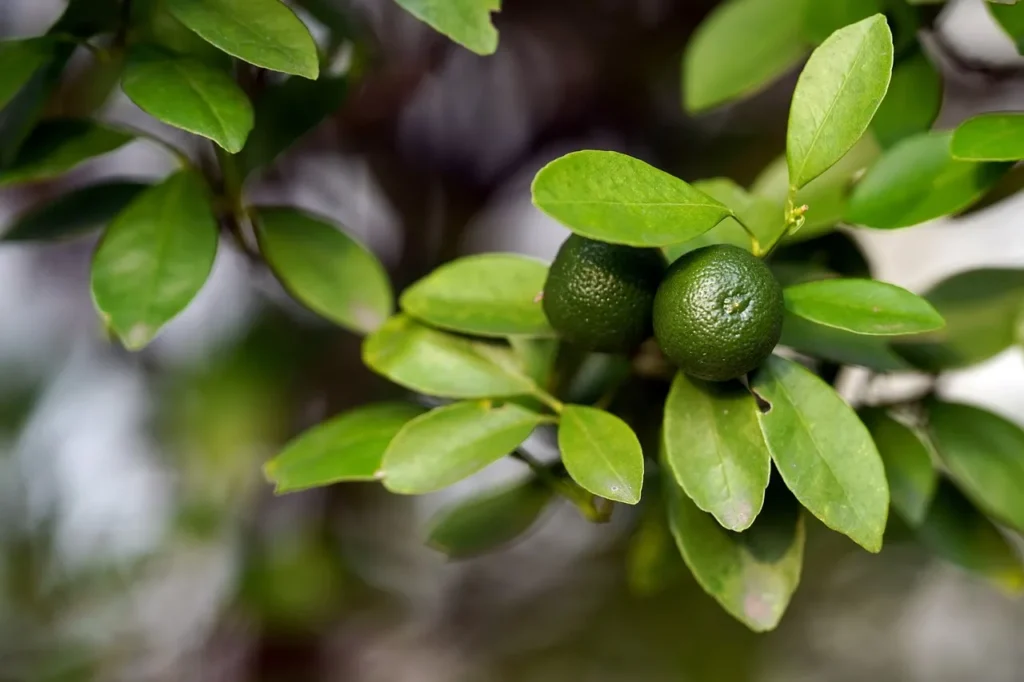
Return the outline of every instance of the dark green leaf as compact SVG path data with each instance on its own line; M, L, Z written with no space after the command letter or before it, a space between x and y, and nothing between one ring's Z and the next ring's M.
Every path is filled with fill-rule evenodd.
M75 119L58 119L41 123L31 134L22 146L12 164L0 171L0 186L49 178L59 175L92 158L114 151L133 139L130 134L112 129L92 121Z
M396 403L375 404L357 408L339 415L308 430L289 443L280 454L265 465L264 472L268 480L273 483L277 494L298 491L344 481L368 481L376 478L385 451L392 439L406 423L424 412L423 408L412 403Z
M498 44L498 34L491 21L491 13L501 10L501 0L447 0L443 3L432 0L395 0L398 4L414 16L461 45L480 55L489 55L496 51Z
M185 26L170 13L162 0L133 0L132 9L132 19L133 31L137 34L132 44L159 46L176 54L203 61L207 65L228 70L232 67L232 58L206 41Z
M1024 4L998 4L990 2L986 4L995 19L1013 41L1019 53L1024 54Z
M117 0L69 0L65 11L49 31L50 35L65 34L84 39L100 33L113 31L117 28L121 15L121 3Z
M564 465L571 476L582 488L598 496L628 504L635 504L639 501L643 482L644 466L643 454L637 437L626 423L616 416L599 409L575 405L566 405L561 415L558 433L558 442Z
M3 241L45 241L78 236L91 229L105 226L133 200L139 193L150 186L143 183L127 181L114 181L73 190L55 199L41 204L18 216L3 236Z
M898 421L881 408L872 408L861 412L861 418L869 430L882 458L891 494L891 501L894 508L910 526L919 526L924 520L932 501L939 478L932 464L929 446L915 430Z
M660 247L687 241L708 231L731 213L729 208L680 180L639 160L620 153L604 151L578 151L554 160L539 171L532 185L533 202L540 209L582 236L603 241L638 246Z
M867 429L845 402L824 381L794 362L773 355L756 374L752 384L753 390L771 405L768 412L758 412L763 431L777 469L788 487L802 504L827 526L846 535L872 553L880 550L888 512L889 494L882 461Z
M211 139L231 153L240 152L253 125L253 109L247 97L231 76L198 60L179 56L151 48L135 50L130 54L122 80L122 87L126 95L147 113L168 124Z
M531 258L514 254L484 254L462 258L442 266L406 290L401 297L401 306L406 313L434 326L467 334L490 337L502 337L514 335L537 336L554 336L541 306L539 295L543 291L548 268L546 264Z
M838 363L867 367L879 371L894 371L911 369L911 365L890 347L890 340L885 337L864 336L843 330L816 324L787 312L784 320L782 337L780 344L809 355Z
M868 279L847 279L843 278L808 282L787 288L784 293L787 311L819 324L865 335L887 336L913 334L940 329L944 324L943 319L927 301L906 290L891 284Z
M859 140L869 125L888 88L893 64L892 35L883 15L877 15L839 30L813 52L798 81L793 97L787 133L787 154L790 183L796 190L804 186L839 161Z
M21 147L34 128L45 107L47 101L58 86L64 68L74 51L74 44L56 44L51 58L38 68L16 93L12 95L5 107L0 108L0 170L14 162Z
M803 22L805 35L808 40L816 44L822 43L834 32L844 27L885 11L885 4L883 0L831 0L823 3L813 2L805 3Z
M167 7L176 19L210 43L232 56L260 67L313 79L317 78L319 71L319 59L316 45L305 26L286 5L278 0L166 0Z
M723 527L735 531L743 531L751 525L761 509L771 469L770 455L758 422L756 400L739 382L719 383L702 382L677 373L666 402L663 431L664 458L678 483L699 508L712 514Z
M104 320L130 350L139 350L149 343L164 325L184 309L203 286L212 268L217 250L218 232L206 186L202 178L190 171L182 171L138 195L110 226L96 252L92 266L91 283L93 299Z
M641 517L636 529L630 539L626 559L627 582L632 592L642 596L646 596L658 593L682 575L683 565L668 523L668 512L660 494L649 487L644 496Z
M4 108L29 81L37 71L46 65L54 55L54 44L51 38L41 37L29 39L4 41L0 43L0 109Z
M383 483L390 491L403 494L423 494L441 489L469 476L510 453L528 437L534 428L546 420L544 416L510 403L495 408L488 402L460 402L433 410L411 421L400 430L386 450L382 464Z
M292 208L261 208L256 223L260 251L278 278L290 293L315 312L343 327L357 333L368 333L378 328L393 310L392 290L386 271L374 255L369 250L325 220Z
M954 132L951 145L953 158L971 161L1015 161L1024 158L1024 113L991 113L981 115L962 123Z
M919 49L915 49L912 54L899 62L894 69L888 91L871 124L871 129L875 137L882 146L888 148L903 139L929 130L937 117L942 101L943 86L941 77L926 55Z

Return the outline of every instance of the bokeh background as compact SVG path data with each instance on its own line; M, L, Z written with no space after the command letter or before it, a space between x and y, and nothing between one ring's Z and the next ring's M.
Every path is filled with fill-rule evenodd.
M524 541L490 556L452 563L424 545L425 530L435 513L466 495L524 472L506 461L445 492L417 499L394 497L375 485L348 485L274 498L259 469L289 437L329 415L396 392L359 364L359 338L335 329L290 301L263 269L224 244L212 278L193 305L145 352L131 355L105 339L88 295L88 264L95 237L48 245L0 244L0 681L312 681L393 682L836 681L1019 682L1024 679L1024 603L894 537L878 558L812 523L802 586L777 632L755 636L724 614L679 564L667 586L649 595L630 591L625 553L635 517L623 511L607 526L590 525L569 505L555 505ZM781 151L793 73L759 96L693 120L680 107L679 64L684 43L715 0L504 0L499 53L482 59L448 42L386 0L307 0L303 16L322 37L329 32L313 16L335 16L348 37L337 68L350 71L344 106L249 188L253 201L292 203L335 218L382 257L398 290L456 254L506 249L551 258L566 233L530 205L528 183L539 166L567 151L588 147L625 150L689 180L724 175L746 184ZM951 272L981 265L1024 265L1024 202L1011 200L966 217L902 231L854 233L879 277L920 291ZM952 0L923 36L947 83L939 127L949 127L978 111L1024 108L1024 63L976 0ZM0 191L0 227L24 208L103 177L157 178L171 169L161 150L140 141L53 182ZM112 65L97 65L80 53L50 112L74 115L95 110L199 151L197 142L144 116L117 90L106 96ZM940 391L1024 421L1024 360L1019 349L943 380ZM62 0L0 0L0 38L40 34L63 10ZM839 379L846 389L861 380L854 371Z

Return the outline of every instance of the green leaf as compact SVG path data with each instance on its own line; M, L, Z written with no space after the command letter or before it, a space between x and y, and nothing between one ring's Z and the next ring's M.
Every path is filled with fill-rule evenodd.
M866 336L835 328L820 325L787 312L784 320L782 337L780 344L809 355L842 364L857 365L884 372L906 370L913 368L890 345L888 337Z
M967 570L985 577L995 585L1011 592L1024 591L1024 572L1016 550L992 522L981 513L950 482L942 481L939 485L926 519L918 530L918 539L933 553Z
M345 412L308 430L289 443L282 452L264 466L265 477L275 485L275 493L280 494L323 486L343 481L362 481L375 480L385 451L392 439L406 423L424 412L423 408L410 403L393 402L368 405Z
M761 509L771 470L770 455L759 425L757 404L752 395L738 382L708 383L677 373L665 404L663 433L664 457L676 480L699 508L712 514L723 527L735 531L745 530L753 523Z
M940 329L944 324L943 319L926 300L906 290L891 284L868 279L843 278L808 282L789 287L784 292L786 308L792 313L816 323L865 335L891 336L913 334Z
M287 6L278 0L166 0L166 6L174 17L204 39L228 54L262 68L316 79L319 72L319 61L316 45L305 26Z
M538 385L543 388L547 388L558 355L559 347L559 341L555 339L514 336L509 338L509 342L524 372Z
M894 508L910 526L916 527L922 524L929 510L938 482L938 475L932 464L929 446L916 431L893 418L888 412L880 408L871 408L864 411L859 415L869 430L882 458L891 494L891 501Z
M544 416L510 403L495 408L488 402L460 402L435 409L409 422L396 435L385 452L381 468L384 485L390 491L402 494L422 494L439 490L467 477L510 453L528 437L535 427L546 421Z
M285 288L297 299L323 317L355 333L368 333L378 328L393 310L392 290L386 271L370 251L326 220L292 208L260 208L257 221L257 236L261 253Z
M831 0L825 3L809 2L805 3L803 22L805 36L810 41L816 44L822 43L835 31L865 19L875 14L884 12L886 8L883 0Z
M980 509L1018 530L1024 530L1024 458L1024 431L1016 424L988 411L967 405L934 401L928 405L929 427L935 446L951 477L964 492Z
M401 307L408 314L433 326L467 334L490 337L502 337L514 335L537 336L554 336L540 303L539 295L543 290L548 268L546 264L531 258L514 254L484 254L461 258L440 267L405 291L401 298Z
M793 97L787 133L787 153L790 183L796 190L804 186L839 161L859 140L869 125L888 88L893 64L892 35L883 15L877 15L837 31L813 52L798 81Z
M911 226L959 211L967 207L994 185L1009 168L1009 164L968 162L953 159L950 150L951 132L931 132L907 138L888 150L855 187L846 216L848 221L868 227L891 229Z
M929 130L935 121L942 103L943 89L942 79L929 59L919 48L915 48L911 55L903 59L895 66L886 96L875 115L871 127L874 136L883 147L891 147L903 139Z
M1015 344L1017 335L1015 322L1024 299L1024 270L1004 269L982 269L960 273L941 282L924 296L946 320L946 327L939 332L922 336L896 346L896 350L914 365L922 369L933 372L970 366L991 358Z
M845 402L824 381L794 362L773 355L755 376L752 389L772 406L767 412L759 412L761 426L777 469L788 487L804 506L827 526L846 535L872 553L880 550L888 512L889 494L882 461L867 429Z
M164 325L184 309L204 285L212 268L217 250L218 232L205 181L193 171L181 171L138 195L110 226L95 253L91 273L92 296L98 310L107 324L130 350L139 350L149 343Z
M535 478L525 482L472 498L442 512L434 521L429 536L428 545L452 559L468 558L498 549L509 544L527 532L536 522L552 498L552 489Z
M52 39L47 37L17 40L0 41L0 109L4 108L30 80L36 72L47 64L54 54L54 45Z
M800 580L805 540L805 531L799 508L791 496L770 490L761 513L753 526L742 534L724 530L712 516L701 511L674 482L665 477L670 528L685 562L702 588L720 604L728 613L754 631L761 632L772 630L777 626Z
M55 199L42 203L19 215L0 239L4 241L46 241L78 236L94 228L105 226L139 194L150 185L129 181L113 181L73 190Z
M130 134L109 128L93 121L77 119L57 119L43 122L35 128L20 149L14 161L0 172L0 186L32 181L54 177L70 170L89 159L114 151L133 139Z
M1024 158L1024 113L989 113L972 118L961 124L954 132L951 144L952 156L957 159L972 161L1015 161Z
M498 48L498 33L491 21L490 13L499 11L501 7L501 0L447 0L443 2L432 0L396 0L397 4L414 16L457 43L480 55L492 55Z
M640 499L644 470L643 454L639 441L629 426L618 417L600 409L575 405L566 405L561 415L558 433L558 442L564 464L571 477L585 490L604 498L635 505Z
M428 395L455 398L476 398L505 397L530 394L536 391L536 386L523 372L516 359L508 349L451 335L422 325L403 315L399 315L391 318L364 341L363 360L370 368L394 382L411 390Z
M681 244L673 245L665 249L667 258L671 261L690 251L712 244L730 244L754 252L754 244L747 230L753 233L760 245L773 244L778 235L785 227L781 210L770 199L750 193L728 178L714 178L694 182L692 187L725 204L738 218L726 218L712 229L697 237Z
M993 17L1013 41L1018 51L1024 55L1024 4L997 4L990 2L986 4Z
M649 596L662 591L682 575L683 565L668 523L668 513L661 494L649 487L645 494L639 522L629 541L626 559L626 577L629 588L635 594L642 596Z
M254 123L252 106L245 94L229 74L205 64L199 60L178 56L152 48L142 48L131 51L122 80L122 88L127 96L147 113L168 124L210 139L231 153L236 153L241 150Z
M636 246L659 247L688 241L708 231L731 213L729 208L680 180L639 160L620 153L604 151L581 151L571 153L553 161L539 171L532 185L533 202L541 210L579 235L593 239Z

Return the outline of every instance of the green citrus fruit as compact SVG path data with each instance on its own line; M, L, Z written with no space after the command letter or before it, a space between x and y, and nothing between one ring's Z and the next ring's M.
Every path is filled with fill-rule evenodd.
M654 333L662 352L685 373L705 380L722 381L739 377L755 368L770 354L780 339L784 309L782 289L766 264L743 249L730 245L712 245L686 254L672 264L656 295L654 307Z
M571 235L561 247L549 270L543 296L543 308L551 325L565 339L584 348L605 352L623 352L631 350L652 334L652 310L655 294L667 265L663 255L658 249L644 249L606 243Z

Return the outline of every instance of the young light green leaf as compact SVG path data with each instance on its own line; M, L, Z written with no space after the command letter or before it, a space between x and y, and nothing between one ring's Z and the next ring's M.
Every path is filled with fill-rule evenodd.
M890 339L885 337L860 335L844 330L815 323L787 312L784 319L782 338L780 344L809 355L837 363L861 366L880 371L895 371L912 369L911 365L898 354L890 345Z
M995 184L1009 168L1009 164L961 161L953 159L950 149L952 132L930 132L907 138L888 150L868 171L854 189L846 215L847 221L868 227L891 229L911 226L946 215L956 213L970 205Z
M52 39L47 37L18 40L9 40L0 42L0 110L5 107L29 81L38 70L44 66L54 55L54 45Z
M89 159L114 151L133 139L130 134L109 128L93 121L78 119L57 119L40 123L28 137L11 164L0 172L0 186L39 180L54 177L70 170Z
M355 333L368 333L378 328L393 311L392 290L386 271L370 251L326 220L292 208L260 208L256 222L257 236L261 253L285 288L297 299L325 318Z
M881 408L870 408L860 413L861 418L869 430L882 458L891 494L892 506L908 524L914 527L920 526L928 513L938 482L938 475L932 464L929 446L915 430L898 421Z
M1024 113L989 113L972 118L961 124L954 132L951 145L952 154L955 159L973 161L1015 161L1024 158Z
M728 206L737 218L726 218L712 229L697 237L684 243L665 248L667 258L671 261L690 251L712 244L731 244L755 253L755 248L774 243L785 226L781 210L770 199L748 192L729 178L714 178L693 182L693 187ZM750 233L757 239L757 245L753 240Z
M34 207L17 217L0 239L4 241L47 241L78 236L94 228L103 227L125 208L137 195L150 185L129 181L111 181L74 190L57 198Z
M666 477L666 490L670 528L684 560L702 588L732 616L754 631L763 632L774 629L782 617L799 582L802 567L805 532L799 506L785 491L770 490L761 513L752 527L743 533L733 533L722 528L712 516L700 510L670 478Z
M885 0L831 0L826 3L807 2L804 7L803 18L804 33L807 39L816 45L823 42L834 32L847 26L868 18L875 14L885 12Z
M888 91L871 124L871 130L879 143L887 149L903 139L929 130L937 118L942 101L943 86L941 77L927 56L918 48L914 48L913 53L899 62L894 69Z
M166 0L166 6L174 17L205 40L232 56L260 67L313 79L317 78L319 71L319 60L316 45L305 26L291 10L279 0Z
M457 43L480 55L491 55L498 49L498 33L491 21L490 14L501 10L501 0L447 0L443 3L432 0L396 0L397 4L414 16Z
M1019 3L1013 4L999 4L992 2L987 2L986 4L993 17L1013 41L1019 53L1024 54L1024 5Z
M685 108L691 113L698 113L737 98L756 93L797 65L807 52L808 47L802 37L803 0L728 0L719 5L700 25L688 44L683 58L682 87Z
M664 458L678 483L699 508L712 514L723 527L735 531L743 531L751 525L761 509L771 470L770 455L758 422L758 407L753 397L739 382L721 383L704 382L677 373L666 401L663 430Z
M893 64L893 46L891 33L884 16L879 14L837 31L813 52L798 80L791 107L787 135L787 153L790 183L794 189L799 189L839 161L857 142L868 127L888 88Z
M939 485L926 518L917 531L918 539L933 553L969 571L979 574L1001 588L1014 593L1024 590L1024 569L1016 550L991 521L986 517L949 482L944 480Z
M640 443L630 427L618 417L600 409L575 405L566 405L561 415L557 441L562 454L562 460L570 476L584 489L598 496L628 504L636 504L640 499L644 470L644 461Z
M94 256L91 273L92 296L97 308L107 324L130 350L140 350L152 340L164 325L184 309L205 283L213 265L217 249L218 233L205 182L194 172L182 171L137 196L109 227Z
M659 247L688 241L708 231L732 212L726 206L671 175L627 155L606 151L580 151L571 153L553 161L539 171L532 185L533 202L541 210L579 235L593 239L636 246Z
M546 417L511 403L496 407L487 402L460 402L435 409L409 422L395 436L385 452L381 467L384 485L390 491L402 494L423 494L441 489L469 476L508 454L521 444Z
M763 432L777 469L788 487L806 508L830 528L846 535L872 553L880 550L888 513L889 495L883 464L869 433L857 416L829 385L800 365L774 355L767 360L755 377L752 386L753 390L771 405L768 412L758 412Z
M546 264L525 256L495 253L465 257L442 266L407 289L401 297L401 307L407 314L437 327L467 334L490 337L502 337L514 335L535 336L554 336L540 303L539 295L543 290L548 268Z
M1020 495L1024 487L1024 431L1016 424L988 411L967 405L934 401L928 407L930 432L935 446L951 477L964 492L985 512L1018 530L1024 531L1024 496Z
M865 335L891 336L921 333L940 329L944 324L943 319L926 300L906 290L891 284L867 279L842 278L807 282L789 287L784 292L786 308L792 313L819 324Z
M265 477L275 485L275 493L280 494L324 486L343 481L363 481L374 480L386 449L393 438L406 423L424 412L423 408L411 403L394 402L368 405L345 412L308 430L289 443L282 452L264 466Z
M552 488L533 478L524 482L472 498L442 512L434 522L428 538L428 545L452 559L465 559L498 549L511 543L529 531L534 525L552 498Z
M122 79L122 89L128 97L147 113L168 124L210 139L232 154L241 150L254 124L252 105L245 94L228 73L207 65L199 60L179 56L152 48L134 49L128 59Z
M533 393L537 389L508 349L479 342L475 342L423 326L402 314L391 318L364 341L363 360L370 368L398 384L423 394L454 398L474 398L507 397Z

